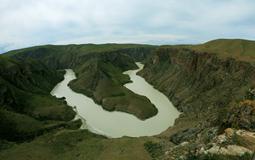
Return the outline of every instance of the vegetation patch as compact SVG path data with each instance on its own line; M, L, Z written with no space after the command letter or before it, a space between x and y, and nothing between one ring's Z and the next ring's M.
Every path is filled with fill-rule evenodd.
M158 158L164 154L162 149L163 149L161 145L159 143L151 142L153 141L149 141L145 143L144 142L144 146L147 151L151 156L152 158L156 160Z

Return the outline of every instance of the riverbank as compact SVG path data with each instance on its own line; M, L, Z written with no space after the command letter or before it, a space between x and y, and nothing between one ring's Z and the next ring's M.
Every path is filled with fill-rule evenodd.
M174 160L179 158L188 159L197 159L201 160L208 159L216 159L251 160L250 155L240 155L244 152L238 152L237 156L219 154L232 149L242 151L252 150L250 141L255 137L250 137L250 134L254 134L254 127L251 125L254 121L254 87L252 79L254 79L253 64L247 61L243 62L238 58L245 56L252 56L253 50L249 48L249 55L246 54L247 49L241 50L236 59L232 57L232 51L235 50L236 43L233 39L235 45L225 45L221 40L220 48L214 45L210 47L213 51L217 51L217 54L203 52L199 52L192 50L192 46L188 49L184 46L163 46L153 52L152 56L145 58L145 55L150 55L148 51L143 49L113 50L104 52L103 46L99 47L101 51L89 53L92 50L85 52L86 48L81 45L57 46L45 46L13 51L11 56L20 60L25 61L32 58L35 61L39 60L43 61L45 66L49 67L54 70L67 68L71 68L78 74L80 74L81 82L88 82L83 80L85 75L91 76L88 71L98 66L88 65L87 60L94 60L112 63L120 69L118 73L122 73L125 69L128 70L131 65L125 65L125 57L128 56L127 60L134 58L141 58L145 63L145 69L142 71L147 81L160 90L184 113L175 121L175 125L171 127L161 134L156 136L133 138L125 137L121 138L109 139L85 131L68 129L62 127L34 138L33 141L19 144L3 141L0 144L7 144L0 154L1 159L18 159L36 159L41 160L50 157L49 159L85 159L85 157L92 159L164 159ZM95 77L86 77L89 83L80 83L81 89L86 89L85 84L92 88L97 86L92 83ZM123 82L127 80L118 74L114 74L113 77L117 76L117 82ZM2 101L5 105L12 94L7 89L5 96L7 101ZM223 57L218 56L225 47L227 49ZM238 46L245 48L243 40ZM48 106L41 101L37 102L43 106ZM238 136L229 136L230 131ZM94 74L97 75L109 76L109 74ZM205 49L208 49L208 45L213 43L207 43ZM116 56L119 54L125 54L125 56ZM92 90L88 90L90 95ZM235 128L235 127L243 129L241 130ZM44 73L40 71L36 73ZM238 134L241 132L246 134ZM19 79L23 77L16 77ZM134 51L138 51L131 54Z
M146 120L141 120L133 116L133 115L122 112L112 111L110 112L104 109L90 98L82 94L76 93L70 89L68 85L70 81L76 79L75 73L70 69L66 70L66 74L64 76L64 80L58 84L56 86L52 91L51 94L59 98L64 97L66 101L69 106L75 106L77 111L79 115L85 119L87 127L91 132L107 136L108 137L116 138L124 136L135 137L156 135L162 132L174 124L175 119L179 116L179 113L167 98L163 94L156 90L150 85L141 77L137 76L136 73L144 67L141 63L137 63L139 67L138 69L126 71L124 74L128 75L132 81L132 82L125 84L125 88L126 87L135 93L140 95L145 96L157 107L158 114Z

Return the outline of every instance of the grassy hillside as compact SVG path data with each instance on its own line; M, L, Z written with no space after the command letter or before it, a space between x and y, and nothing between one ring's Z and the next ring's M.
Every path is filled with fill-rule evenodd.
M19 160L43 160L47 159L54 160L73 160L71 159L80 160L121 160L132 160L130 159L139 160L151 160L149 153L145 150L144 145L145 142L153 138L130 138L126 137L118 139L109 139L89 132L85 130L81 131L75 130L59 130L59 131L46 134L38 138L31 142L18 145L12 147L12 148L4 150L0 153L0 159L11 160L17 160L17 156Z
M20 59L33 58L41 61L46 65L51 68L58 69L68 68L72 68L78 65L80 65L79 63L83 61L86 56L91 55L95 55L99 53L106 53L113 52L124 53L132 55L135 58L141 59L142 58L137 56L139 55L143 55L142 56L148 55L146 54L156 47L154 46L149 45L127 44L98 44L100 45L94 44L84 44L80 45L52 45L38 46L27 48L11 51L4 54L5 56L14 57Z
M158 46L149 45L131 44L81 44L79 45L72 44L68 45L50 45L38 46L21 49L10 51L3 55L14 57L18 54L19 59L21 57L44 58L43 60L49 60L49 58L54 59L59 58L58 64L62 61L65 62L68 62L64 60L72 60L75 55L83 56L92 53L101 53L117 51L126 52L126 50L130 50L134 51L138 49L149 49L148 51L158 47ZM225 57L230 57L239 58L243 60L249 60L249 58L255 57L255 52L254 54L255 46L255 41L240 39L218 39L209 41L205 43L196 45L172 45L170 46L168 45L164 47L185 48L193 49L197 51L215 53Z
M83 54L92 53L107 52L116 50L121 49L135 48L139 48L144 47L144 48L151 47L155 47L151 45L129 44L118 44L110 43L108 44L82 44L78 45L74 44L66 45L51 45L37 46L21 49L10 51L4 54L6 54L10 56L16 54L22 54L27 52L34 53L36 52L37 53L41 51L47 51L47 53L63 53L72 53Z
M133 44L103 44L99 45L93 44L85 44L83 45L76 45L54 46L56 45L39 46L12 51L3 55L7 57L27 61L27 59L32 59L41 62L48 67L54 69L61 69L72 68L76 72L78 79L71 83L71 88L78 92L82 93L93 98L97 103L101 104L107 110L112 111L116 110L131 113L141 119L145 119L153 116L157 114L157 110L146 97L135 94L122 85L129 82L129 77L121 73L124 71L136 68L135 61L141 61L153 51L156 46Z
M114 92L124 92L120 94L128 101L133 101L140 97L121 86L130 80L127 76L122 74L123 70L134 68L136 67L132 58L119 52L113 53L100 52L98 57L93 53L83 57L80 53L66 51L62 53L50 47L45 50L40 48L34 51L30 51L24 50L9 56L4 55L0 61L2 65L0 68L4 72L11 72L11 76L4 76L0 75L3 80L2 90L0 93L5 93L6 99L1 99L4 106L0 110L0 132L2 137L0 139L0 159L33 159L103 159L127 159L139 159L143 160L150 159L150 154L144 149L144 143L148 140L145 138L132 138L110 139L90 133L87 131L64 129L62 127L68 128L71 124L62 121L69 120L73 116L62 100L57 100L48 94L51 88L62 79L63 73L56 72L54 68L61 68L66 66L60 65L66 62L68 66L73 63L80 64L74 67L78 77L77 82L72 84L84 93L85 90L93 94L94 91L92 83L101 83L97 86L96 94L104 98L114 96ZM9 142L10 141L30 140L35 137L33 141L17 145ZM110 85L114 85L115 90L112 88L106 92L101 86L101 84ZM11 83L9 88L5 89L6 83ZM27 72L23 72L23 67L28 69ZM139 110L148 111L140 106ZM44 64L39 60L47 60ZM20 99L25 102L16 101L18 99ZM42 66L41 71L36 71ZM22 109L17 111L15 107ZM101 80L100 75L105 77ZM23 77L21 73L26 73ZM27 68L25 63L28 63ZM117 103L115 98L114 103ZM50 78L48 82L47 78ZM69 115L70 117L64 117Z
M0 139L5 139L13 141L17 141L26 139L42 133L46 128L46 130L53 125L60 125L59 121L69 121L74 117L74 113L71 108L66 105L63 100L58 100L50 95L50 90L62 79L63 73L48 69L45 65L34 60L20 61L4 56L0 56Z
M189 46L187 47L198 51L209 52L215 53L225 57L232 57L237 58L243 60L249 60L249 58L253 58L251 59L254 60L255 54L255 41L246 40L240 39L216 39L218 40L213 40L199 45Z
M85 61L83 61L83 64L74 69L78 76L78 78L70 83L70 86L74 91L82 93L93 98L95 102L101 104L103 108L109 111L120 111L130 113L143 120L144 120L157 114L157 109L150 101L147 97L136 94L123 86L126 83L130 82L130 77L121 73L125 70L132 69L136 69L137 67L135 64L133 59L128 56L121 54L117 54L110 53L98 56L93 58L89 58Z

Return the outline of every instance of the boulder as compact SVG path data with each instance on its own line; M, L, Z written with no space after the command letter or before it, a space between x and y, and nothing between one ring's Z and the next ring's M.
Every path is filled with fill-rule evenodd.
M245 147L250 149L251 150L255 152L255 132L251 132L243 130L238 130L236 133L236 137L239 144Z

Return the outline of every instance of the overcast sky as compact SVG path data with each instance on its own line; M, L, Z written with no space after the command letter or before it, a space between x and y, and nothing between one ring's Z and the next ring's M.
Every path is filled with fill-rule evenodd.
M0 52L34 45L51 44L90 43L108 43L112 42L119 43L138 43L163 44L199 43L218 38L236 38L255 39L255 0L0 0Z

